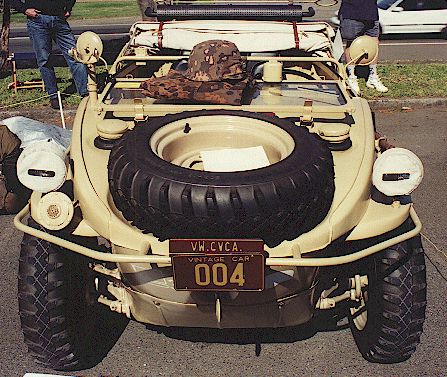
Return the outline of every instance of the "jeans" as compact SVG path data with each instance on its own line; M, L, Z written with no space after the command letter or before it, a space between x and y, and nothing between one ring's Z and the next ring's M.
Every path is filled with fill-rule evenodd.
M51 98L55 97L58 91L56 78L53 66L49 60L52 49L52 41L55 41L62 53L69 67L78 92L82 96L88 94L87 85L87 71L85 65L76 61L68 53L69 49L74 48L76 43L74 36L68 23L64 17L40 14L34 18L28 17L27 25L29 36L31 40L36 57L38 66L46 89Z
M360 36L365 35L372 37L378 38L380 33L380 26L379 21L367 20L355 20L347 18L340 16L340 30L342 39L346 41L351 42L356 38Z

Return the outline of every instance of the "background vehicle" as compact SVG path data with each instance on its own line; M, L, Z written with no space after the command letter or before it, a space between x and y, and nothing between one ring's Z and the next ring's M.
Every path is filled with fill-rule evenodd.
M445 34L447 15L447 0L378 0L379 14L379 18L381 29L381 34L395 34L428 33L441 33ZM337 25L340 23L337 16L330 20Z
M271 10L250 5L236 9L241 20L230 21L227 7L194 5L183 7L159 6L157 15L162 22L136 23L131 30L130 40L113 65L104 91L97 93L94 66L100 58L102 43L92 32L80 37L73 55L89 67L89 95L78 108L65 175L52 174L51 166L29 170L36 182L29 207L24 208L15 219L15 225L26 233L22 246L19 276L19 304L24 336L31 353L43 364L56 369L78 369L104 356L104 344L94 328L108 324L119 335L120 317L104 318L102 311L119 313L144 323L165 326L236 328L287 327L309 322L317 310L330 310L340 304L349 317L353 334L363 356L373 362L393 363L408 359L418 345L425 316L426 298L425 265L419 233L421 225L408 195L417 187L423 174L419 159L409 152L398 148L385 151L383 140L376 138L374 121L368 103L348 90L344 66L334 58L333 29L325 23L300 23L302 7L278 5L271 21ZM357 63L368 64L377 53L377 44L366 36L352 44L351 53ZM39 179L56 183L52 191L41 193ZM216 92L230 96L231 104L215 97ZM223 75L209 81L202 79L213 71ZM200 80L191 80L188 75L196 66ZM211 97L188 96L195 88ZM239 84L245 85L237 102L233 100ZM26 226L22 221L29 213L32 218ZM202 60L193 58L202 51ZM226 81L223 74L234 73ZM159 95L167 87L168 95Z
M380 22L383 34L408 33L440 33L445 27L447 16L447 0L404 0L400 1L378 0Z

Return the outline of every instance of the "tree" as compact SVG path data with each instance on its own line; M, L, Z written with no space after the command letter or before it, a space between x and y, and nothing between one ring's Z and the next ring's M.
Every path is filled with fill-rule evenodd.
M0 0L0 8L2 15L2 26L0 34L0 74L6 72L8 53L9 55L9 44L10 22L10 0Z

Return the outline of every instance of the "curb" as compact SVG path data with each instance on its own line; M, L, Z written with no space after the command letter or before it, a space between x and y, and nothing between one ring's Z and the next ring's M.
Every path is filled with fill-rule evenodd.
M387 99L378 99L368 100L369 105L373 111L388 110L400 110L398 111L404 110L405 111L430 107L447 106L447 98L414 98L392 99Z

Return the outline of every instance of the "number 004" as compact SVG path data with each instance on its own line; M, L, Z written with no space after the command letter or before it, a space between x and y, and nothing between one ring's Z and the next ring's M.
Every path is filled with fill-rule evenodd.
M202 286L207 286L212 282L216 286L224 286L228 284L228 282L232 284L237 284L242 287L245 283L243 267L243 263L238 263L235 268L230 277L229 278L228 266L222 263L216 263L211 267L207 264L197 264L195 267L195 280L197 285Z

